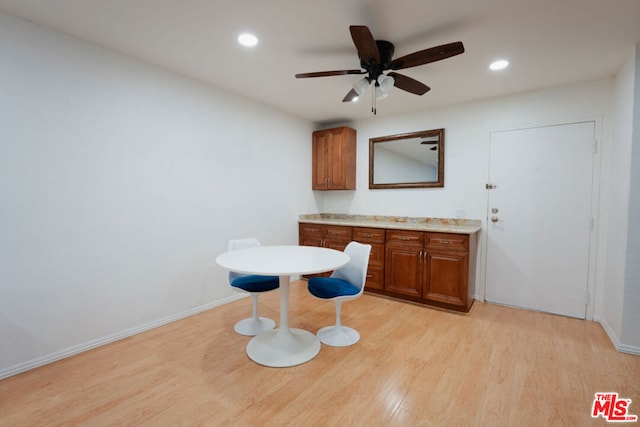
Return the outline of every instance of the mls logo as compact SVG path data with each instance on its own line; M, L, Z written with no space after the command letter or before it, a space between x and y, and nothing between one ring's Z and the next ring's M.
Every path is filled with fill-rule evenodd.
M603 393L595 393L595 397L593 403L591 415L593 419L601 416L608 422L634 422L638 420L638 415L633 415L628 413L629 407L631 403L631 399L618 398L618 392L605 392Z

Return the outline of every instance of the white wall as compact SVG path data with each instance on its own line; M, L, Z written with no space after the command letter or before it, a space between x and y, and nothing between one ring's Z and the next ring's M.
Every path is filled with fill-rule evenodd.
M615 127L614 136L611 152L611 168L609 189L607 198L608 230L607 239L601 243L606 245L607 255L605 273L606 290L602 292L603 305L602 310L603 323L609 334L619 346L622 333L622 322L624 295L627 234L629 215L629 191L631 160L631 139L633 124L633 105L635 62L635 54L630 52L629 59L623 64L616 78L615 91Z
M255 236L269 244L297 244L297 215L318 210L310 188L311 124L263 106L5 14L0 16L0 378L235 298L226 281L226 273L215 265L214 258L225 250L229 238Z
M640 44L636 44L634 54L633 103L632 114L633 120L630 159L631 157L628 222L628 233L626 259L623 316L621 340L623 344L640 348L640 221Z
M487 190L490 132L494 131L585 120L596 120L596 132L602 143L597 157L607 164L612 141L613 112L612 105L614 78L519 94L394 117L377 117L349 124L357 129L357 190L348 192L317 192L316 197L322 213L340 213L438 217L453 218L460 211L464 211L467 218L482 220L485 228L487 215ZM368 190L368 138L430 129L445 128L445 187L432 189ZM480 299L484 299L484 232L482 232L477 277L477 287L476 294ZM606 237L606 215L599 215L596 211L598 240ZM605 266L605 253L600 251L592 260L599 266ZM596 176L600 177L600 163L596 167ZM605 177L611 171L603 169L602 173ZM602 287L603 283L601 278L597 282ZM596 182L596 191L600 186L600 182ZM385 109L381 102L379 111ZM599 306L597 300L592 306Z

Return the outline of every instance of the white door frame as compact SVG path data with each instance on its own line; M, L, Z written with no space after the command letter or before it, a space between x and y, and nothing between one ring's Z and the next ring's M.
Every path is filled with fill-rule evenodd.
M592 192L591 204L593 224L589 239L589 262L587 280L587 290L589 297L586 309L586 320L594 320L596 296L599 291L597 284L603 283L598 278L599 273L598 264L600 249L598 244L600 231L600 191L603 131L602 124L604 118L600 115L574 118L568 118L551 121L535 122L518 124L492 129L488 129L486 146L488 151L488 159L486 180L488 184L491 164L491 134L498 132L523 130L541 127L587 122L594 122L595 127L594 132L596 143L593 163ZM481 299L486 302L487 266L488 249L487 228L482 230L483 246L483 259L481 263L482 269L481 273L483 294ZM488 192L485 201L485 211L487 215L484 219L484 224L488 228L489 218L488 212L489 198Z

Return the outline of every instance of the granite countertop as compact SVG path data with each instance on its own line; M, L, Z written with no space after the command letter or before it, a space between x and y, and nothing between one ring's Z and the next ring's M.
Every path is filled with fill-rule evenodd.
M309 214L299 215L299 222L335 225L378 228L441 232L464 234L472 234L481 230L481 220L440 218L385 216L363 215L333 214L322 213L324 214Z

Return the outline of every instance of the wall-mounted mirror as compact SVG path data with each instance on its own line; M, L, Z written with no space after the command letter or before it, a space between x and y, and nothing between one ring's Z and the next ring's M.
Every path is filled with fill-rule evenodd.
M369 189L444 187L444 128L424 131L373 138L369 139Z

